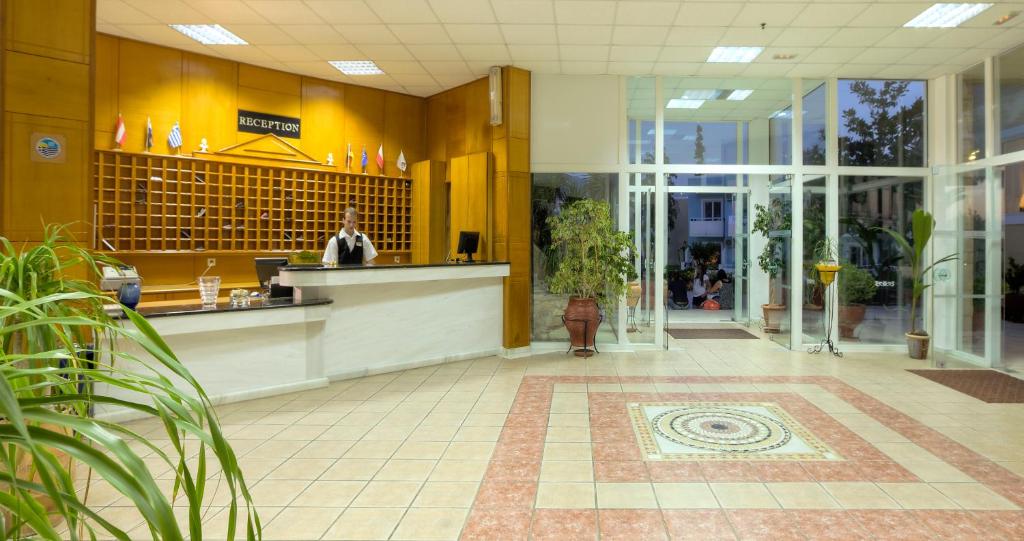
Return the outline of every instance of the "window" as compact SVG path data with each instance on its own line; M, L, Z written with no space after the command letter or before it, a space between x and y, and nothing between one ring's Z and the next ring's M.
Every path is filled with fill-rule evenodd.
M999 98L999 109L998 113L1001 148L1000 153L1008 153L1024 149L1024 47L1020 47L997 57L997 75Z
M971 161L985 157L985 142L984 64L978 64L961 73L958 78L959 94L958 98L959 116L959 140L958 144L959 160L964 161Z
M627 87L628 154L630 164L655 164L655 77L633 77L628 80Z
M925 167L925 82L905 80L840 80L838 84L839 118L839 164L846 166L896 166Z
M803 148L803 164L808 165L826 165L826 132L827 114L826 110L827 88L825 83L820 81L803 81L803 89L812 89L805 93L803 99L803 126L802 130Z
M703 202L703 218L705 221L716 220L722 220L722 200L708 200Z

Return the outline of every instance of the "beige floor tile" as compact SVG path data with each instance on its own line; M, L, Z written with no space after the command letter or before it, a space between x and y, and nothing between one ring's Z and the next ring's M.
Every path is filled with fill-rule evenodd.
M543 456L544 460L573 460L592 461L591 443L580 443L546 443Z
M347 507L352 501L366 485L367 481L313 481L303 492L290 503L290 507Z
M350 441L359 441L371 428L371 426L350 426L337 425L330 427L318 436L317 440L335 441L333 440Z
M549 427L546 434L546 442L591 442L591 433L589 427Z
M344 458L390 458L402 443L401 441L379 441L363 440L356 443L345 453Z
M251 458L273 458L280 459L289 458L304 447L309 442L303 441L284 441L272 440L264 443L248 452L245 456Z
M354 540L367 541L388 540L398 523L405 513L405 509L348 508L342 514L328 529L321 539L330 540Z
M588 393L587 384L583 383L556 383L553 387L554 393Z
M488 465L488 461L480 460L439 460L428 480L438 482L442 481L455 482L479 482L483 477Z
M288 507L277 514L274 518L265 528L263 532L264 539L285 540L300 540L319 539L338 517L344 509L335 507Z
M344 426L363 427L368 429L378 424L383 419L384 413L375 413L360 411L352 411L336 423L336 426Z
M620 384L610 383L589 383L588 386L588 392L596 393L601 392L621 392L622 390Z
M495 448L495 442L491 442L485 441L481 442L473 441L454 441L449 444L442 458L446 460L489 460Z
M311 480L319 478L327 469L335 463L335 459L309 459L291 458L283 463L277 468L269 473L265 478L273 479Z
M463 426L496 426L503 427L507 418L507 414L503 413L473 413L468 415L462 425Z
M594 476L593 463L589 461L579 461L575 460L565 461L546 460L542 462L540 477L540 482L594 482Z
M324 472L320 479L327 480L370 480L385 463L386 459L349 459L343 458L338 460Z
M433 469L437 461L433 460L407 460L395 459L387 462L375 475L374 480L397 481L425 481Z
M409 434L408 441L442 441L447 442L452 440L459 429L459 425L443 426L421 425Z
M596 483L597 508L606 509L655 509L659 507L651 483Z
M906 442L904 443L876 443L875 445L879 450L888 455L895 461L902 463L909 461L939 461L940 459L931 453L914 443Z
M420 424L424 426L461 426L467 417L466 413L455 413L433 412L426 416Z
M403 444L395 453L392 457L394 459L440 459L447 449L449 444L446 442L422 442L408 441Z
M271 438L274 440L286 440L290 441L309 440L315 440L330 427L326 426L316 425L302 425L297 424L289 426L278 432Z
M453 441L484 442L496 442L502 431L502 426L462 426L453 437Z
M958 509L956 504L934 488L924 483L879 483L878 486L890 496L904 509Z
M748 508L779 508L778 503L764 485L760 483L711 483L710 488L723 508L741 509Z
M589 413L589 400L588 395L579 393L555 393L552 398L550 413Z
M311 441L310 443L293 455L293 458L326 459L336 459L342 457L355 442L342 440L333 441L323 440Z
M395 441L404 442L411 431L415 429L417 422L413 422L406 425L384 425L383 423L373 428L364 435L362 439L365 441Z
M987 487L977 483L932 483L931 486L963 508L971 510L1018 510L1019 507Z
M789 509L831 509L838 508L839 504L817 483L794 482L792 483L767 483L766 486L782 507Z
M596 504L594 483L550 483L540 482L538 489L536 503L536 508L595 508Z
M829 483L821 483L827 492L845 509L898 509L901 507L896 502L877 486L873 483L867 482L833 482Z
M391 540L425 540L440 541L457 539L465 523L469 510L465 508L411 508L407 512L392 535Z
M251 493L256 506L286 506L301 493L303 492L310 483L310 481L298 480L262 480L251 489Z
M654 483L653 487L660 507L667 509L719 508L719 503L707 483Z
M351 507L408 507L414 499L423 483L419 482L399 481L370 481L351 504Z
M945 462L937 461L914 461L899 461L902 466L925 482L946 482L967 483L976 481L968 475L957 468Z
M471 482L426 482L413 502L412 507L433 507L466 508L471 507L479 488L479 483Z
M549 415L549 426L554 427L590 427L590 421L589 414L575 413L553 413Z

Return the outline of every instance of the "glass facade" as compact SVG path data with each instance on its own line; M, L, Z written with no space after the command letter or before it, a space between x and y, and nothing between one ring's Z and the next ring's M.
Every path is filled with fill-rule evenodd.
M838 80L839 127L839 164L846 166L875 166L921 167L925 165L925 105L926 85L925 81L895 80Z
M999 153L1004 154L1017 151L1024 150L1024 47L1019 47L996 58L996 73L998 97L998 121L1000 144Z
M961 73L958 78L958 124L959 128L958 147L958 160L963 161L972 161L985 157L985 131L984 64L978 64Z

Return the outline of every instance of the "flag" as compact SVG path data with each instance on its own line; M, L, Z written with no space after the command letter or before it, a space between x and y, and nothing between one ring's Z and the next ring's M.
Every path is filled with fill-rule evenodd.
M347 143L347 148L345 160L346 170L350 170L354 156L353 151L352 153L351 143Z
M368 157L366 151L365 146L364 144L362 151L361 165L362 167L364 174L368 163Z
M381 144L378 151L376 158L376 162L381 172L383 172L384 166L384 162L383 145Z
M405 172L407 167L407 163L404 154L404 150L401 150L397 162L397 166L399 170L403 173Z
M124 120L120 112L117 119L115 135L115 142L118 148L122 147L126 140L126 128Z
M182 135L180 129L179 123L176 122L172 128L168 136L168 143L170 147L176 149L182 146Z
M148 151L152 148L153 144L153 132L151 120L148 116L147 118L147 126L145 142L145 150Z

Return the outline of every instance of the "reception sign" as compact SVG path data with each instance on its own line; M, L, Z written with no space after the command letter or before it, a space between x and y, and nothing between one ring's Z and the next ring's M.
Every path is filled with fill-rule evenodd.
M271 133L281 137L296 138L300 138L300 119L250 111L242 110L238 110L238 130L242 132L264 134Z

